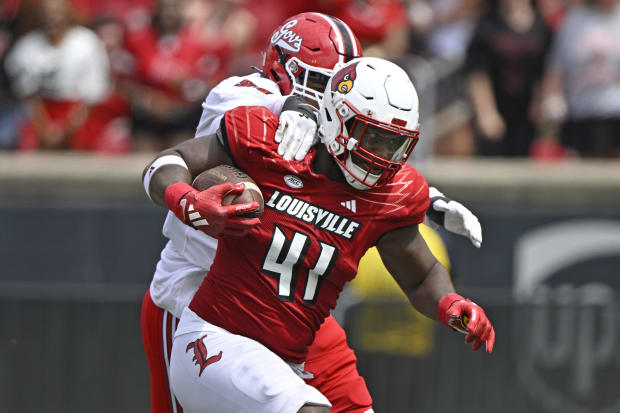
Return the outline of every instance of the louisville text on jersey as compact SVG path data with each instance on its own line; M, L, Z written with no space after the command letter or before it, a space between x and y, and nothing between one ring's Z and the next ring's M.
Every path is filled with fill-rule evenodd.
M285 193L276 190L265 204L265 207L281 212L285 213L291 217L309 224L313 224L315 228L319 228L342 237L350 241L362 225L361 223L310 203Z

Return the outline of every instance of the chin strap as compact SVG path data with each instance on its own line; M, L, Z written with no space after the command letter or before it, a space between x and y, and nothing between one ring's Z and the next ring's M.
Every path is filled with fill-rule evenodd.
M289 53L284 53L280 47L281 46L276 45L274 46L279 56L279 62L284 65L290 55Z
M261 69L255 66L250 66L251 69L257 73L261 75L261 77L266 78L268 78L267 74Z

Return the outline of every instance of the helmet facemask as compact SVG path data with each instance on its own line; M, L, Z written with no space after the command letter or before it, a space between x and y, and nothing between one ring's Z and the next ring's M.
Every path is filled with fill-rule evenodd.
M329 79L333 73L333 70L312 66L305 63L295 57L291 57L284 65L286 73L290 77L293 87L292 94L304 97L310 100L313 105L318 108L323 98L323 92Z
M342 101L335 112L341 126L340 130L332 144L327 146L330 152L344 173L348 183L357 189L365 189L381 187L393 179L395 175L406 161L416 145L419 138L419 132L376 120L359 112L346 101Z

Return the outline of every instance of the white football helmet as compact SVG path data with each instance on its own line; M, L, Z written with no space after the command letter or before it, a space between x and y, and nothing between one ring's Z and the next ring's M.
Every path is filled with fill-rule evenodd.
M419 138L419 103L417 93L409 77L400 67L386 60L369 57L363 57L351 61L337 71L328 81L319 113L319 132L323 142L343 172L348 183L355 188L362 190L379 187L388 183L406 162Z

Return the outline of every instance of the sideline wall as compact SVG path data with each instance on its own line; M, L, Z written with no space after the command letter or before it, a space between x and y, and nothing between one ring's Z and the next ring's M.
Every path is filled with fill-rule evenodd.
M374 394L376 412L517 412L620 412L620 394L617 390L620 367L620 163L576 162L537 165L525 162L436 160L418 165L429 181L449 196L468 205L480 217L484 232L483 248L475 250L467 240L442 233L452 261L452 273L459 288L485 306L499 333L493 357L467 350L459 336L407 310L406 305L394 300L364 300L347 308L344 321L351 343L358 351L360 369ZM114 157L0 153L0 389L1 411L30 412L148 412L148 378L139 329L139 307L164 241L160 231L165 211L150 204L143 191L139 175L151 156Z

